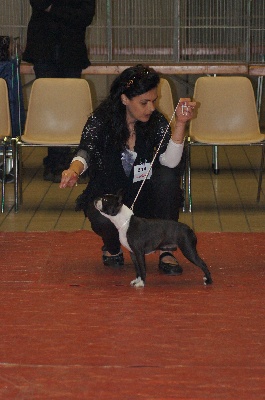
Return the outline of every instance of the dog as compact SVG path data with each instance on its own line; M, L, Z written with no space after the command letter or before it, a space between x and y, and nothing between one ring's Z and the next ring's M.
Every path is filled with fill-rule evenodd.
M146 273L145 254L149 254L157 250L166 250L171 251L176 250L178 246L185 257L191 262L200 268L204 273L204 285L212 284L212 280L210 272L206 264L200 257L196 249L197 239L193 230L187 225L183 223L170 220L156 219L149 219L136 217L133 213L134 212L122 203L122 194L107 194L94 200L94 204L97 210L111 221L115 225L119 232L119 238L122 245L130 251L131 258L135 267L136 275L136 279L131 282L131 286L138 287L144 287L146 279Z

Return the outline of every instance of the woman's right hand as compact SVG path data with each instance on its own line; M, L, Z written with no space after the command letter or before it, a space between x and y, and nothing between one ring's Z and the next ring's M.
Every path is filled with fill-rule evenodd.
M75 172L70 168L68 169L63 171L62 174L61 181L59 185L60 188L72 187L76 185L78 178L78 176L76 172Z

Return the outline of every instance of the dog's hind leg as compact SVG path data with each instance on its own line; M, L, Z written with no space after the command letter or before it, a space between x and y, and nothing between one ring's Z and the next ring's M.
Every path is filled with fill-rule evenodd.
M145 255L143 254L136 253L130 252L130 255L134 265L135 266L136 278L135 280L131 281L130 285L136 287L144 287L145 283L146 274L145 259Z
M204 273L204 283L205 285L210 284L213 282L211 276L211 274L206 264L201 258L198 254L196 247L197 243L197 239L195 233L190 229L185 236L186 237L181 236L183 237L178 241L178 245L181 251L186 258L191 262L200 268Z

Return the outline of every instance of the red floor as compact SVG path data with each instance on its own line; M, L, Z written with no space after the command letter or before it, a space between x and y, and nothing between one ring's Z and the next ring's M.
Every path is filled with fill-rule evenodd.
M126 251L126 266L120 270L103 267L100 258L100 241L93 233L81 231L73 233L52 232L48 233L0 233L1 268L0 297L1 304L0 323L0 399L37 399L148 400L194 400L211 399L254 400L265 399L264 275L265 253L265 234L198 233L198 250L211 269L214 284L210 287L203 286L202 272L179 255L185 273L180 277L167 277L159 274L156 267L158 255L147 256L147 286L143 289L130 288L129 283L135 276L129 255Z

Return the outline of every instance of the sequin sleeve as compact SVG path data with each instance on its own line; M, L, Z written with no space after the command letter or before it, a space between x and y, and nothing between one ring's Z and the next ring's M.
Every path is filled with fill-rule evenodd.
M88 119L84 127L81 137L80 143L77 151L76 156L82 157L85 161L88 167L94 162L96 163L99 168L101 167L103 162L102 157L102 151L103 151L101 142L102 142L101 138L104 136L103 133L104 128L101 120L97 117L92 114Z

